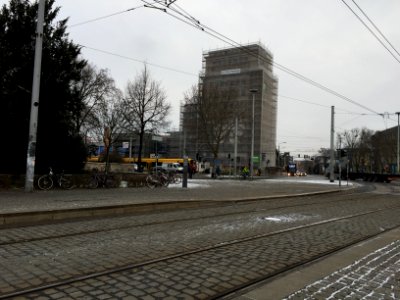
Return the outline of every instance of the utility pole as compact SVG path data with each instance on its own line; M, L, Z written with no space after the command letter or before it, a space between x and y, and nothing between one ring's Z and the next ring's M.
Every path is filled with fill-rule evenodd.
M399 175L400 171L400 162L399 158L400 154L400 147L399 143L400 137L400 112L396 112L396 113L398 117L398 122L397 139L397 172Z
M255 123L255 119L254 121L255 115L255 94L259 91L256 89L250 89L249 91L252 95L252 125L251 144L250 165L250 178L253 178L253 167L254 145L254 139Z
M184 138L183 155L183 161L184 159L183 168L183 173L182 188L187 188L188 184L188 158L186 148L186 133L184 130Z
M37 134L38 112L39 100L41 67L42 53L43 31L44 18L45 4L45 0L40 0L38 8L38 18L36 31L35 52L34 64L32 89L31 106L30 116L29 137L27 155L25 189L26 192L33 192L33 185L35 169L36 149Z
M129 158L132 158L132 137L130 137L129 146Z
M342 175L341 162L342 162L341 159L341 134L339 137L339 153L338 157L339 167L339 187L341 187L341 179Z
M235 131L234 148L234 174L236 178L237 172L237 146L238 138L237 140L238 130L238 117L236 117L235 120Z
M329 165L330 171L330 182L334 182L334 167L335 163L334 146L334 106L331 106L331 127L330 146L330 167Z

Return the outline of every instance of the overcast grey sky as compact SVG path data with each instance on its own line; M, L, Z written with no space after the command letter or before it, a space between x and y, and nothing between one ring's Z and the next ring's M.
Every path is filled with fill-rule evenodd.
M394 113L400 110L400 65L360 22L341 0L201 0L176 0L178 5L202 23L239 43L261 42L273 53L275 62L291 69L378 113ZM185 91L198 81L197 76L202 66L202 52L229 46L219 40L175 19L162 11L142 7L138 9L93 22L68 28L70 37L75 43L138 60L187 72L181 73L149 65L153 77L161 82L173 107L172 123L176 129L179 123L179 107ZM397 116L393 115L388 119L383 118L281 71L273 69L279 80L277 143L283 151L290 151L293 155L316 153L320 147L329 147L330 121L330 106L336 106L335 126L337 131L359 127L365 127L375 130L380 130L397 125ZM120 0L116 1L98 0L57 0L56 5L61 7L60 18L69 17L69 26L143 5L140 0ZM400 52L400 0L356 0L356 2L387 37L396 49ZM84 48L82 52L84 57L99 68L107 68L119 87L124 89L128 80L132 80L143 67L142 63ZM351 0L345 0L361 16ZM9 1L0 0L2 4Z

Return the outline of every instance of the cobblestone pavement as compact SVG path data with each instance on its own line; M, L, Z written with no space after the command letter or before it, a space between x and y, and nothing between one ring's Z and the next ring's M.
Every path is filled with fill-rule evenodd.
M263 228L259 230L273 230L287 226L291 226L295 222L301 224L310 221L317 221L346 212L350 214L360 212L359 206L367 204L363 210L389 207L397 204L397 198L388 199L382 203L376 201L376 195L364 195L362 200L357 194L349 194L341 200L338 199L337 194L320 197L285 198L230 205L223 205L217 208L199 209L188 209L185 214L180 211L168 211L161 213L136 214L132 216L128 216L108 218L106 223L103 218L99 219L70 222L61 222L49 225L26 226L19 228L5 228L1 230L0 245L4 244L44 239L54 237L67 237L84 233L109 232L113 235L115 231L122 229L129 233L134 229L140 230L140 226L161 224L162 229L167 222L171 228L176 221L186 221L188 225L184 228L202 228L201 232L218 230L220 220L224 220L230 225L225 228L231 228L233 233L235 229L247 227L247 231L257 232L257 227L263 223L267 224L269 228ZM284 222L276 222L276 215L281 218L284 216ZM204 217L211 221L206 227L204 224ZM308 206L312 206L314 212L310 213ZM219 217L218 222L212 220L212 217ZM298 207L294 213L293 207ZM245 214L247 211L251 216Z
M189 250L193 250L235 239L274 231L363 211L394 206L399 203L397 197L380 194L364 194L360 199L355 195L347 195L343 201L336 195L290 199L278 199L234 206L139 215L135 216L27 227L1 230L0 263L0 290L2 294L33 287L46 283L52 283L79 275L102 271L129 263L133 264ZM36 299L40 296L45 298L56 299L64 297L95 299L103 298L162 299L178 299L207 298L240 283L246 282L267 274L271 274L302 259L314 257L338 245L395 226L398 222L399 209L383 211L374 218L360 217L352 221L341 221L334 225L313 227L296 234L277 235L251 243L223 247L200 254L193 254L184 258L176 258L163 263L146 265L126 272L103 276L93 279L47 290L40 294L33 294L27 298Z
M28 194L21 190L0 190L0 214L35 211L43 211L69 209L75 209L89 207L117 205L139 204L157 202L166 203L164 202L179 201L230 200L268 196L306 193L318 191L339 190L337 183L331 184L325 178L317 177L320 183L315 185L312 180L314 177L310 176L309 179L300 182L294 178L286 178L278 180L268 179L270 180L263 179L250 181L244 180L212 180L208 179L200 180L197 179L189 180L187 189L183 189L181 184L159 189L135 188L99 189L92 190L84 189L64 190L36 191Z
M379 233L384 226L400 225L400 221L397 217L400 210L374 215L374 219L369 216L357 217L351 223L354 230L348 230L348 222L337 222L300 229L295 232L288 232L259 239L222 247L150 264L120 272L88 279L73 283L51 288L44 291L25 296L26 299L56 299L68 297L90 299L109 299L117 297L121 299L204 299L216 297L239 285L248 283L262 278L267 274L271 275L299 262L317 257L322 253L335 249L339 246L343 246L367 235Z
M383 248L379 249L348 266L335 272L324 278L285 298L286 300L299 299L375 299L400 299L400 240L397 240Z

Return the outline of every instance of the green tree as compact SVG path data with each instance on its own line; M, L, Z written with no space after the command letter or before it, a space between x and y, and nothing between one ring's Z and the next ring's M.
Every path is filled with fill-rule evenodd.
M60 8L53 8L55 0L48 0L46 4L43 44L42 65L36 156L36 171L42 172L49 166L74 171L82 168L86 153L81 137L77 132L73 121L73 116L79 114L84 108L82 101L72 93L71 84L80 80L81 70L86 66L86 61L80 58L80 48L69 40L66 31L67 19L56 22L55 20ZM0 127L3 133L0 151L0 172L25 173L27 145L28 140L34 53L38 2L31 3L27 0L11 0L8 5L3 5L0 12L0 103L2 108L0 112Z

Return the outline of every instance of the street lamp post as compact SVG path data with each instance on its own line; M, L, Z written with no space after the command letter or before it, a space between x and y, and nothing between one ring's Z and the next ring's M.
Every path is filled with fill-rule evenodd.
M398 117L398 122L397 139L397 172L399 175L400 171L400 162L399 158L400 154L400 147L399 143L400 137L400 112L396 112L396 113Z
M251 179L253 176L253 166L254 146L254 138L255 116L255 94L259 91L256 89L250 89L249 91L252 95L252 128L251 141L250 168L250 173Z

